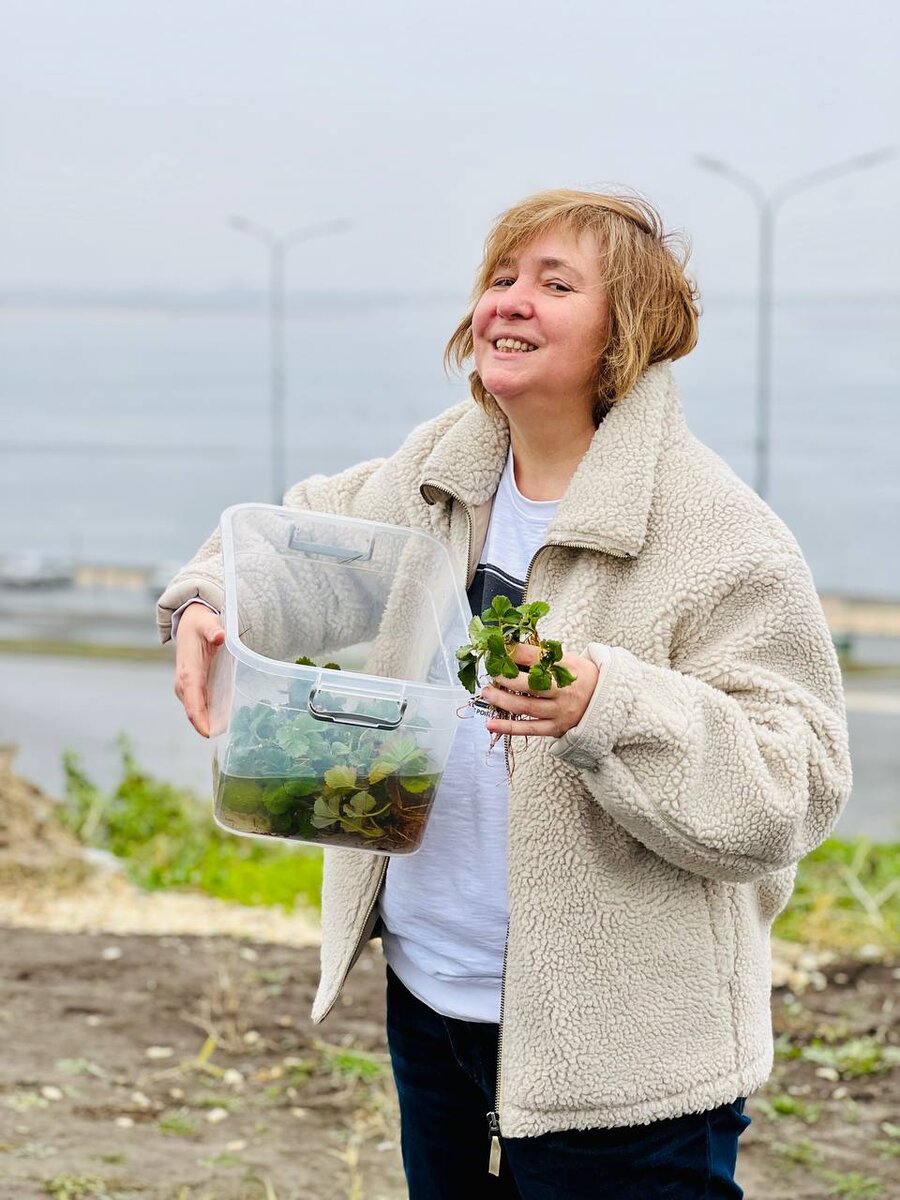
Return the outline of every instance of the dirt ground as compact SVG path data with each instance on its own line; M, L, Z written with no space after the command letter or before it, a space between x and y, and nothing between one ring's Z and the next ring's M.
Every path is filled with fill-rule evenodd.
M0 756L0 1200L368 1200L402 1200L406 1195L400 1158L396 1102L384 1037L384 971L378 942L366 948L332 1014L317 1028L308 1019L318 975L316 915L250 910L200 897L138 893L116 872L91 860L55 823L52 802L15 776ZM895 1008L900 965L870 956L846 962L781 943L773 960L773 1020L779 1051L772 1078L747 1104L752 1123L742 1138L737 1174L748 1200L888 1200L900 1194L900 1056Z
M366 952L351 977L341 1004L321 1027L307 1020L317 975L317 950L210 937L61 934L28 929L3 929L0 1035L5 1048L0 1069L0 1195L6 1200L40 1197L169 1200L399 1200L406 1195L399 1154L395 1102L383 1034L383 969L376 943ZM778 1060L770 1085L747 1106L754 1122L743 1137L738 1176L749 1200L804 1200L834 1195L860 1198L896 1195L898 1094L897 1071L839 1079L836 1069L798 1060ZM855 963L828 969L828 985L796 1000L776 991L773 1007L776 1033L787 1033L801 1044L814 1037L888 1036L897 970L883 963Z

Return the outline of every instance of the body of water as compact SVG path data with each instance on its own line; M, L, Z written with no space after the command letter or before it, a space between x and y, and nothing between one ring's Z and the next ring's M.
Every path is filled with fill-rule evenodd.
M266 319L264 314L7 309L0 324L0 553L25 549L72 554L89 561L139 564L184 561L231 502L271 499ZM900 337L900 303L857 300L781 304L776 315L770 502L799 539L820 589L891 598L900 596ZM337 305L295 313L289 321L286 458L291 481L392 452L412 428L466 395L465 381L445 379L441 366L442 349L461 312L462 302L424 296L416 300ZM753 304L708 298L698 348L676 367L689 426L749 481L753 473L754 325Z

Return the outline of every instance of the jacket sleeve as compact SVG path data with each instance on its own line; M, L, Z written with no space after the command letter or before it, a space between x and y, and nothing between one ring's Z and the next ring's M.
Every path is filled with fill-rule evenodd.
M751 569L710 610L692 622L692 631L671 653L672 668L652 665L623 648L590 644L586 651L601 668L596 689L580 724L552 743L549 752L577 769L595 800L638 841L679 868L715 879L749 881L796 863L829 835L847 800L852 782L841 675L830 635L807 565L798 553Z
M172 635L172 617L189 599L199 598L220 612L224 609L224 583L220 532L217 527L191 559L172 579L157 602L157 623L161 642L168 642ZM374 459L354 466L335 476L313 476L293 486L284 497L284 506L351 516L356 497L386 460Z

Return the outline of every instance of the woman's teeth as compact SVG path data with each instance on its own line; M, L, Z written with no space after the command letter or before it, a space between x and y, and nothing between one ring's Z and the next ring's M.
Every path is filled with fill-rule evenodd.
M508 338L500 338L493 343L497 349L501 350L523 352L530 352L536 349L536 347L516 339Z

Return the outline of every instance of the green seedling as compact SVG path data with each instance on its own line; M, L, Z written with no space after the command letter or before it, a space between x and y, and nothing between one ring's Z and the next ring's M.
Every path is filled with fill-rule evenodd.
M379 728L355 723L344 697L329 697L329 708L347 712L348 722L332 724L315 719L308 710L310 682L300 679L291 682L284 705L261 703L238 710L231 723L226 769L218 776L216 793L219 816L236 830L356 848L402 852L417 848L439 778L435 764L416 736L429 727L421 716L406 720L404 729ZM365 716L393 720L398 706L388 700L366 703ZM300 665L318 666L305 655L295 661ZM341 670L338 663L327 663L325 669Z
M537 631L537 621L549 613L551 606L541 601L514 606L506 596L494 596L490 608L472 619L468 629L470 641L456 652L459 663L458 677L469 692L474 694L478 686L478 668L481 661L490 677L517 678L521 671L510 653L518 645L526 644L538 648L542 656L528 671L529 689L534 692L549 691L556 682L558 687L568 686L576 679L561 663L563 652L560 642L540 638Z

